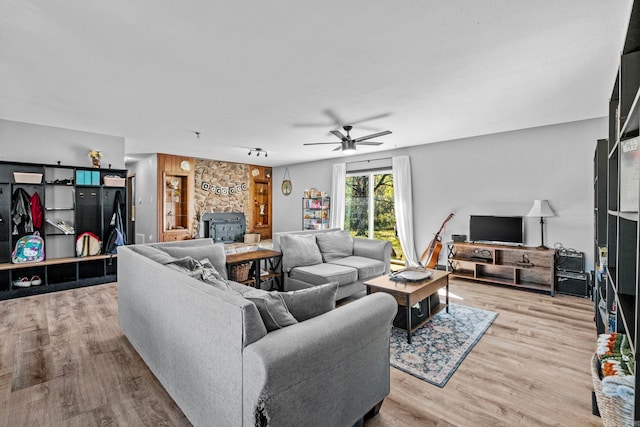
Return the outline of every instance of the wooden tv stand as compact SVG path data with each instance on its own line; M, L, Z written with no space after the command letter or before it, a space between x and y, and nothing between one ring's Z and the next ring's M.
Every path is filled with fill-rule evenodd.
M451 277L467 279L481 282L498 284L544 291L548 291L553 296L555 292L555 275L554 271L555 259L555 249L541 250L531 247L465 242L448 242L448 270L452 272Z

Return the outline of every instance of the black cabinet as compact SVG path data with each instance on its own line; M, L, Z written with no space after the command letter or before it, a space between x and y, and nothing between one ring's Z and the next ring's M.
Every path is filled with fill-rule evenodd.
M79 168L72 166L35 164L12 162L0 162L0 299L4 299L76 287L116 281L117 256L103 253L94 256L76 257L76 237L86 231L95 234L103 243L106 239L116 194L120 192L121 211L126 225L126 170ZM30 197L37 192L42 208L42 223L33 228L44 240L45 258L42 262L12 263L12 253L18 240L23 236L33 233L22 225L16 225L12 218L12 207L19 188Z

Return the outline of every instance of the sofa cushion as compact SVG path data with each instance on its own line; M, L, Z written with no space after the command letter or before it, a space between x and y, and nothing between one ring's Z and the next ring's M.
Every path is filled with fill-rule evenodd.
M282 263L284 272L288 272L295 267L315 265L323 262L321 253L316 242L315 236L311 235L283 235L280 239L280 248L283 255Z
M322 285L316 286L306 289L286 292L282 292L281 295L291 314L295 317L298 322L301 322L328 312L335 308L337 290L339 286L338 282L333 282Z
M349 267L356 269L358 273L358 279L362 280L381 275L385 272L385 265L382 261L358 256L350 256L344 258L332 260L329 264L332 264Z
M324 261L327 262L337 258L341 258L353 255L353 239L348 231L341 230L343 231L337 231L317 234L316 237L317 244L322 254Z
M130 246L133 250L141 255L146 257L154 261L164 265L176 259L164 251L151 246L143 245Z
M298 323L298 322L289 311L280 293L276 292L268 292L257 289L250 289L249 291L242 293L243 297L253 302L256 306L268 332Z
M294 268L289 272L289 277L312 284L317 285L333 282L338 282L341 286L358 280L358 272L355 268L329 263L321 263L314 265Z
M214 244L210 245L205 245L186 247L180 247L164 246L160 249L175 258L182 258L186 256L189 256L197 260L208 259L222 277L226 279L227 278L226 269L226 256L224 250L224 245L220 244Z

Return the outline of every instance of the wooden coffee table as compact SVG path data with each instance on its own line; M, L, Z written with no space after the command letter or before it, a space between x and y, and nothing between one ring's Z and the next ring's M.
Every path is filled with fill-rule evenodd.
M438 270L431 270L433 274L431 278L418 282L399 282L390 280L388 275L381 276L364 282L367 288L367 294L375 292L385 292L391 294L396 300L400 307L405 307L407 323L406 327L407 331L407 340L410 345L412 341L411 336L412 332L426 322L431 316L431 309L429 304L429 312L427 317L422 321L412 327L411 322L411 307L439 291L443 286L446 290L445 305L442 304L434 310L434 314L439 311L444 307L447 313L449 312L449 278L450 272Z

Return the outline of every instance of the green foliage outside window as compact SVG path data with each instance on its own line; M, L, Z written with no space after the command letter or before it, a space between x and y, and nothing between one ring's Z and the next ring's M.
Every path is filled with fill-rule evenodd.
M402 249L397 235L394 206L393 175L389 173L373 174L373 234L372 238L391 241L393 249L392 259L403 259ZM346 176L345 213L345 229L350 231L350 234L356 237L369 237L369 211L370 175Z

